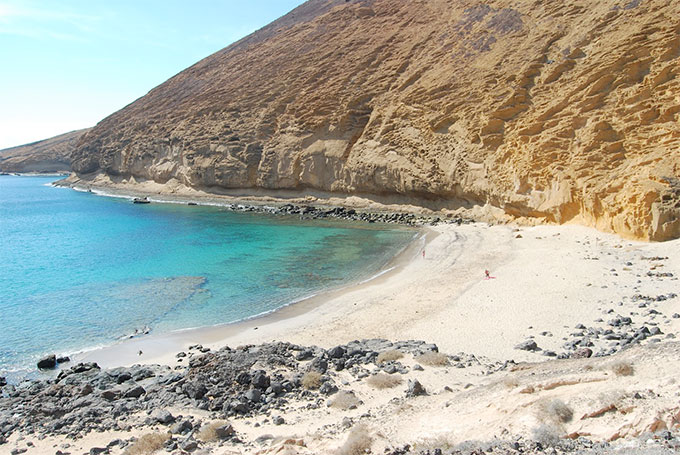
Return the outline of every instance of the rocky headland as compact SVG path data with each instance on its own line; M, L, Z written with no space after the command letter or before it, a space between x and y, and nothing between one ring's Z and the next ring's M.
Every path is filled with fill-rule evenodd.
M11 173L66 173L70 172L71 155L80 139L89 129L84 129L67 133L37 142L0 150L0 172Z
M679 129L678 73L680 53L680 4L659 0L622 0L559 2L464 1L310 0L275 22L190 67L101 122L81 139L73 155L74 180L88 181L103 177L122 183L154 182L169 188L179 185L208 192L231 190L247 195L267 191L273 195L289 192L302 196L318 191L341 197L361 196L370 199L454 211L482 208L491 219L554 223L576 222L632 238L662 241L680 236Z

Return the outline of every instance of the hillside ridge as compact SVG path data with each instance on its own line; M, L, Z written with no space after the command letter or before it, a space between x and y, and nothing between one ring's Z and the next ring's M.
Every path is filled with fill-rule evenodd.
M25 173L36 173L69 172L70 168L71 155L81 137L89 129L83 129L66 133L47 139L36 141L31 143L0 150L0 172Z
M193 65L103 121L84 136L74 153L73 168L80 178L105 174L118 179L179 184L207 190L321 191L339 195L403 196L457 211L483 206L499 208L506 217L531 222L575 222L646 241L680 237L680 97L680 4L658 0L622 0L557 2L525 1L412 0L400 2L385 0L310 0L268 26Z

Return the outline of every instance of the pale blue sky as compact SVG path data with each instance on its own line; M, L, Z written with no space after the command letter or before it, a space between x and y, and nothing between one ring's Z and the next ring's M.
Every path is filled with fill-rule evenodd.
M301 4L304 0L77 0L0 0L0 149L43 139L72 130L92 126L103 118L133 101L183 69L265 25Z

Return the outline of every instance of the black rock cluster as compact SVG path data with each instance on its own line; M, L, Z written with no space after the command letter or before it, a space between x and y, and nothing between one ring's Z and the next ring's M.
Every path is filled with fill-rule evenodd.
M175 408L208 410L215 419L245 416L283 414L291 401L307 402L310 407L322 407L328 395L335 394L343 384L336 384L334 372L344 370L359 379L380 371L394 374L407 373L410 368L397 361L376 363L380 352L398 350L415 356L437 350L437 346L420 341L391 342L386 340L373 339L356 341L326 350L315 346L307 347L282 342L233 348L226 347L216 352L197 346L183 356L189 359L188 366L177 369L156 365L140 365L102 370L96 363L81 363L60 372L55 379L25 381L17 385L3 385L0 400L0 443L17 430L27 434L49 435L60 434L77 438L89 432L126 429L136 425L160 424L178 426L173 430L180 433L191 428L195 422L170 414L166 409ZM462 368L480 363L475 357L462 354L450 357L452 365ZM303 379L311 371L320 376L318 388L303 387ZM143 422L131 416L145 411L149 417ZM496 370L503 365L493 365Z
M231 204L226 208L233 211L264 213L275 215L291 215L298 216L302 219L336 219L352 221L361 221L371 223L387 223L413 226L420 225L434 225L442 223L456 224L460 225L471 223L471 219L465 219L459 216L443 219L438 216L427 216L410 213L378 212L361 212L354 209L341 207L319 207L308 205L302 205L286 204L281 206L273 207L255 205Z

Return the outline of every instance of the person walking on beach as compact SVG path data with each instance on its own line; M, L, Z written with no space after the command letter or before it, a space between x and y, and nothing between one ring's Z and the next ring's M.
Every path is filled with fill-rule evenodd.
M423 260L425 257L425 251L423 248L422 254Z
M490 273L490 271L489 270L485 270L485 279L487 279L487 280L491 278Z

